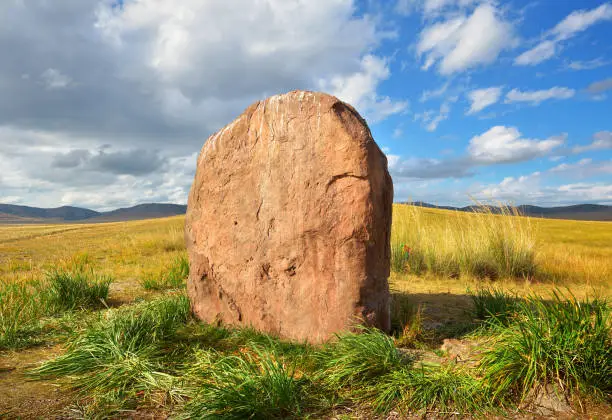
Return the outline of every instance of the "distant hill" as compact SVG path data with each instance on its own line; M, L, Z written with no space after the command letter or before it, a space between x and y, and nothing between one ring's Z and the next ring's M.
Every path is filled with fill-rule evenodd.
M50 209L4 204L0 204L0 224L37 223L64 223L68 222L87 223L97 223L147 219L174 216L186 213L186 205L150 203L152 204L143 204L128 208L123 208L107 212L99 212L83 208L66 206Z
M37 219L48 219L66 221L75 221L82 220L101 215L101 213L92 210L76 207L66 206L48 209L24 206L4 204L0 204L0 213L13 216L20 218Z
M544 207L529 205L521 205L516 207L522 215L533 217L575 220L598 221L612 221L612 206L593 204L579 204L577 205L550 207ZM432 208L470 212L481 211L485 208L495 213L501 213L501 208L494 206L484 206L474 205L462 207L443 206L439 206L423 202L408 202L403 204L413 205L428 208Z
M4 204L0 204L0 224L51 223L95 223L140 220L165 217L186 214L186 205L150 203L127 208L123 208L106 212L99 212L84 208L66 206L50 209ZM517 207L521 214L528 216L559 219L601 221L612 221L612 206L592 204L580 204L576 205L555 207L542 207L530 205L522 205ZM444 206L439 206L424 202L409 202L401 204L407 204L429 208L463 211L468 212L481 211L483 207L475 205L462 207ZM495 213L501 212L499 207L487 206L488 209Z
M123 221L149 219L166 217L185 214L186 212L187 206L183 205L169 204L154 204L143 204L128 208L123 208L107 212L100 215L89 220L91 222Z

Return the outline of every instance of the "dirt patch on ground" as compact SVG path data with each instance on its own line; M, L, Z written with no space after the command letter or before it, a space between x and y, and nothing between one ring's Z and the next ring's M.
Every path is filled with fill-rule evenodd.
M42 347L14 352L8 352L0 353L0 418L59 418L66 417L66 407L70 404L71 394L54 383L47 381L32 381L27 377L26 372L37 364L60 354L62 350L60 345L49 347Z

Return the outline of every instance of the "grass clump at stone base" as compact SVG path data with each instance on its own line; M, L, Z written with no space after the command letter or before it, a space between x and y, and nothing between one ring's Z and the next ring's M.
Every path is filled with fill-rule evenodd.
M186 284L186 280L189 275L189 262L186 256L182 256L176 258L168 269L163 271L159 274L154 276L152 275L147 275L141 282L142 287L146 290L159 291L164 290L184 288Z
M275 351L257 346L252 346L239 355L223 355L216 352L202 351L197 354L197 361L190 370L192 380L196 381L198 385L192 399L185 406L185 418L235 419L252 418L300 418L305 410L312 404L312 394L310 390L313 385L310 379L297 370L296 364L283 360Z
M401 354L395 345L393 338L377 330L364 328L360 333L349 333L339 336L336 341L325 346L315 355L319 369L319 379L330 387L336 389L354 385L362 385L404 365L408 360Z
M138 393L142 397L150 396L157 392L166 392L171 394L174 383L174 377L166 372L165 363L165 346L175 336L177 329L185 325L189 316L189 301L184 295L164 297L132 307L110 311L69 344L66 354L44 363L30 373L34 378L57 378L67 376L72 377L72 386L83 395L91 399L93 404L116 405L120 407L130 403Z
M477 319L482 320L486 320L490 323L495 322L505 326L509 324L517 310L517 306L518 298L511 294L500 289L480 289L473 293L470 292L473 305L473 316Z
M483 391L481 381L466 369L450 363L445 365L429 364L422 364L418 366L404 367L393 371L381 378L372 391L374 408L380 413L387 413L394 408L405 414L426 411L442 414L450 412L454 414L464 414L477 412L491 407Z
M610 307L606 301L595 299L581 302L572 296L566 297L555 291L549 300L533 297L517 302L513 321L506 328L494 321L491 326L496 333L490 341L481 361L481 367L485 382L490 389L491 396L498 400L510 400L522 402L529 396L551 384L562 395L569 398L586 396L611 400L612 392L612 323Z
M12 349L24 347L36 343L42 329L41 320L46 317L61 315L66 312L81 309L96 309L104 306L109 292L109 286L112 281L109 277L97 276L93 271L77 270L57 270L47 273L43 281L32 281L16 283L0 283L0 349Z
M71 378L70 385L79 392L85 413L104 413L110 417L124 410L161 406L182 418L302 418L310 415L324 417L338 410L352 410L374 416L394 411L404 415L482 415L495 412L500 407L512 410L521 405L535 391L553 384L567 399L588 394L605 400L612 391L612 350L609 306L602 300L580 301L556 293L550 301L534 297L523 300L493 290L474 293L474 302L480 305L476 312L483 315L480 348L483 354L480 364L462 364L440 357L437 362L418 360L425 350L402 349L401 337L395 338L377 330L364 328L356 333L341 334L335 340L317 347L284 341L251 329L225 328L190 321L189 304L185 295L169 295L121 309L110 310L75 338L64 355L44 363L31 373L36 378ZM393 317L401 330L402 316Z

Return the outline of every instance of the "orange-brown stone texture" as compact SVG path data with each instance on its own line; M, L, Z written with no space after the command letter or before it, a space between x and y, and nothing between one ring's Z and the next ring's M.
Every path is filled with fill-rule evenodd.
M389 302L390 236L393 190L385 156L376 144L364 119L349 105L328 94L300 91L295 91L256 102L233 122L209 138L204 145L198 159L196 176L189 195L185 232L190 261L188 292L195 315L204 321L252 327L285 338L316 343L326 341L336 333L353 328L357 322L389 330Z

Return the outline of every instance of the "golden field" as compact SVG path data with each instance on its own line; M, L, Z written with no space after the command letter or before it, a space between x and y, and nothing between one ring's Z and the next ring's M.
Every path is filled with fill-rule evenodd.
M416 233L422 239L426 237L439 254L449 247L462 247L454 242L449 245L448 237L454 234L468 237L476 241L485 234L482 230L482 225L500 225L512 235L521 230L531 235L537 272L531 277L497 278L495 285L524 292L549 290L554 285L569 288L579 296L594 292L608 296L612 293L612 223L542 219L491 215L485 215L484 223L469 223L482 216L443 210L418 208L395 204L391 246L397 247L405 244L414 248L413 238ZM11 282L36 279L47 270L85 262L101 273L111 275L115 280L115 286L120 285L132 290L143 276L159 273L184 252L183 230L184 216L172 218L102 224L38 225L0 225L0 282ZM447 276L426 272L417 275L393 272L391 280L395 286L418 292L444 292L463 293L467 289L488 281L469 275Z

